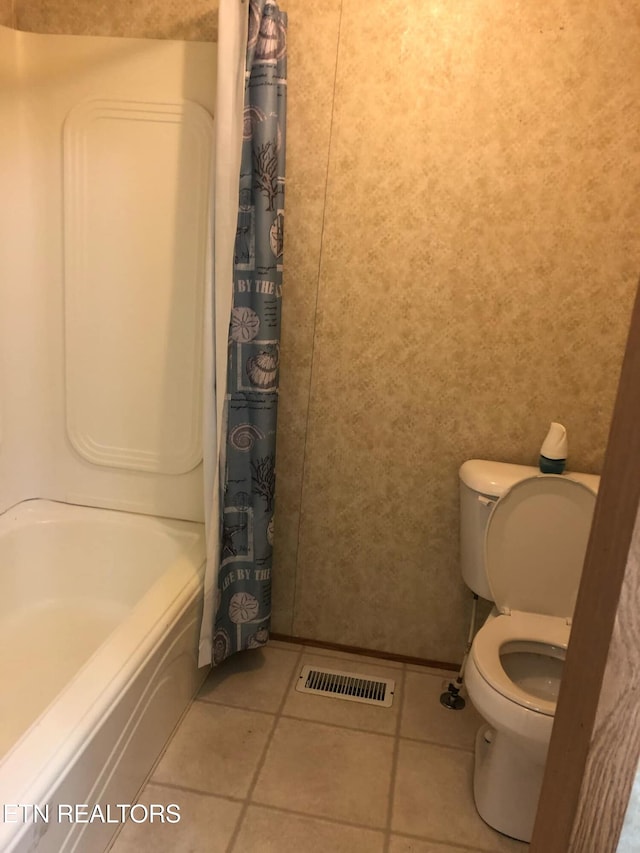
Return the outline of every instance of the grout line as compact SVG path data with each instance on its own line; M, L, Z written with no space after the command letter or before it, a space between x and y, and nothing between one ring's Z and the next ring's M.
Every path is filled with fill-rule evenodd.
M275 710L267 710L248 705L241 705L214 699L214 698L198 696L192 701L226 708L248 712L280 717L306 723L312 723L324 726L362 733L396 738L413 743L424 744L466 753L474 753L474 744L468 746L446 743L428 738L413 737L400 734L398 728L404 702L406 675L405 670L396 670L396 692L400 691L400 696L398 708L398 719L395 733L366 727L332 722L312 717L306 717L290 713L285 713L283 707ZM304 649L298 656L293 672L296 680ZM320 702L327 701L327 697L310 697ZM336 697L332 697L330 701L343 701ZM380 708L380 712L392 710Z
M348 732L358 732L365 735L378 735L381 737L396 737L392 732L382 732L377 729L366 729L361 726L350 726L339 723L332 723L326 720L317 720L313 717L299 717L294 714L281 714L283 720L294 720L298 723L312 723L317 726L325 726L330 729L343 729ZM390 711L392 708L379 708L378 710ZM319 696L318 698L325 702L324 697ZM336 697L336 701L340 702L340 698Z
M265 763L267 754L271 745L278 723L282 716L282 712L290 691L298 677L298 671L303 652L302 648L299 653L286 689L284 692L278 708L274 716L274 720L261 755L258 761L254 772L253 777L245 798L232 835L228 844L226 853L232 853L238 837L254 791L258 781L260 774Z
M269 711L245 705L239 705L198 696L194 701L231 709L254 713L261 713L268 716L278 715L283 718L305 723L311 723L329 727L392 738L398 737L403 741L434 746L459 752L474 753L474 745L466 746L444 743L433 739L413 737L359 726L330 722L312 717L305 717L289 713ZM401 714L403 699L403 694L400 699L398 720ZM404 687L404 678L399 678L395 680ZM323 697L314 697L321 701L328 701ZM337 696L330 701L341 701ZM382 711L391 709L378 709Z
M267 710L249 706L234 704L205 697L198 697L193 701L211 705L218 706L240 711L262 714L273 717L278 711Z
M395 734L388 732L384 732L371 729L348 725L337 724L313 718L309 718L283 713L281 718L301 722L349 731L389 738L394 738Z
M335 817L330 818L325 815L301 811L280 806L255 801L250 804L256 808L264 809L287 815L291 815L307 819L345 827L376 832L380 834L384 833L383 827L349 821L341 818Z
M384 829L367 824L352 822L336 817L331 818L316 814L264 803L254 802L255 807L278 813L300 817L339 826L365 830L382 834ZM453 844L440 838L395 831L394 836L416 840L434 842L446 848L450 846L459 849L468 850L474 853L495 853L495 851L489 848L484 849L469 845L464 842L457 841ZM151 782L154 786L222 800L236 804L245 802L242 798L219 794L215 794L208 791L172 783L160 782Z
M175 783L160 781L151 781L147 784L164 788L176 790L186 793L195 794L201 796L205 796L220 799L231 802L238 803L244 802L242 798L223 794L215 793L205 790Z
M334 723L319 719L299 716L294 714L286 713L279 711L266 711L248 706L231 704L206 698L199 698L194 701L226 708L255 713L260 713L270 716L276 716L300 722L320 725L328 727L391 738L396 736L394 733L381 731L369 728L365 728L358 726ZM313 697L323 701L328 701L323 697ZM334 697L331 701L341 701L338 697ZM392 710L385 708L377 710L386 711ZM417 739L413 739L419 742L424 742Z
M469 753L474 754L475 749L473 745L468 747L451 744L446 744L438 741L404 736L400 735L400 740L418 744L422 744L455 751L458 752Z
M297 534L291 620L291 629L293 633L299 590L299 558L302 535L302 521L305 486L305 477L308 459L307 448L311 418L310 416L314 373L314 365L317 370L317 352L316 341L318 326L318 312L320 301L321 278L327 203L329 188L329 178L334 129L335 103L340 47L340 42L342 19L342 0L341 0L336 43L336 61L333 82L329 136L327 151L326 170L318 259L317 278L317 285L315 297L309 378L304 437L302 452L302 468L300 478L300 494L298 511Z
M406 666L403 666L400 684L400 694L394 741L394 745L389 783L388 805L385 826L385 838L384 842L383 853L389 853L391 840L393 809L400 744L401 737L400 737L405 698Z

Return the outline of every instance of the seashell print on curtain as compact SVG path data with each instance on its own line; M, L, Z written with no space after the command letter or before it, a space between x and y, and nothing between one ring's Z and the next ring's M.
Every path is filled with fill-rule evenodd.
M272 0L251 0L249 10L242 159L239 190L239 204L234 261L233 306L230 324L226 406L223 506L221 525L221 553L213 647L214 666L239 650L257 648L268 642L270 625L272 552L274 524L275 448L278 392L283 243L286 92L286 16Z

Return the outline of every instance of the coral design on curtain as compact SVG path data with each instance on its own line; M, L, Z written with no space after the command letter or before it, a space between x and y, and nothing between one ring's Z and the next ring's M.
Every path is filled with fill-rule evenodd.
M272 553L274 520L275 448L278 393L283 241L286 95L286 16L272 0L250 0L244 109L244 125L233 280L233 303L229 333L225 436L221 462L223 485L220 563L212 663L217 664L237 651L259 647L268 641L270 621Z

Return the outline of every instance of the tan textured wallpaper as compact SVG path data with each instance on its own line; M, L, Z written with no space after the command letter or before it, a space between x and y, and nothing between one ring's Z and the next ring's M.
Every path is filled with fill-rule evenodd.
M10 27L14 25L13 14L13 0L0 0L0 25Z
M308 417L301 405L296 415L307 425L296 568L280 565L297 582L290 630L298 635L445 660L461 658L469 600L458 573L457 468L468 457L484 457L533 464L550 420L561 420L569 429L571 467L596 472L602 461L632 297L640 269L640 154L638 150L640 31L633 1L600 7L578 2L521 3L468 1L450 5L416 0L369 2L364 16L360 0L342 0L336 69L326 70L334 51L314 51L323 74L336 75L332 111L323 120L331 128ZM290 10L291 43L315 44L313 17ZM289 144L316 158L314 138L291 114ZM297 321L289 312L282 340L285 355ZM298 227L288 211L288 235ZM289 253L284 261L289 276L294 262ZM279 524L290 522L280 503ZM297 80L296 62L292 59L289 78ZM337 34L330 18L323 32Z
M217 16L218 0L14 0L17 28L31 32L85 35L119 36L211 41L217 39Z
M462 0L455 4L415 0L289 0L289 101L287 155L287 211L274 599L274 631L448 661L461 659L470 602L458 572L457 468L466 458L479 457L533 464L550 420L561 420L569 430L571 468L597 472L601 466L633 294L640 269L640 153L636 142L640 117L640 25L633 0L602 5L570 0L515 5L507 0ZM86 0L17 0L18 26L37 31L215 39L215 4L200 0L97 3Z

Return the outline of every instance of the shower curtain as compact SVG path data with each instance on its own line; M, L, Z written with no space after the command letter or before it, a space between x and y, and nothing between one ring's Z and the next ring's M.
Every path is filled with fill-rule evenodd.
M272 0L253 0L248 4L239 0L222 0L219 17L213 272L206 310L208 327L205 355L205 498L207 549L204 608L198 664L218 664L236 651L258 647L268 641L271 609L271 576L274 521L275 445L278 389L283 243L286 92L286 16ZM220 340L228 340L227 364L217 364L214 372L215 335Z

